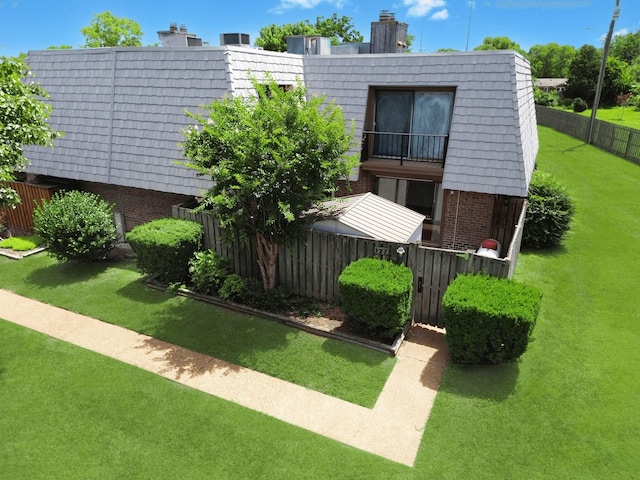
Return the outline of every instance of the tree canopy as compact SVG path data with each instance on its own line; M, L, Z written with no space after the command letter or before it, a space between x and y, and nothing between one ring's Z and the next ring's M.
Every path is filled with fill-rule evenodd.
M545 45L535 45L531 47L527 55L529 59L533 76L539 78L568 78L569 74L569 66L576 54L575 47L568 45L560 45L556 43L550 43Z
M125 17L117 17L113 15L108 11L94 14L90 24L80 30L85 38L85 43L83 47L93 48L122 46L131 47L142 46L142 39L143 33L139 24L133 20Z
M594 97L601 61L601 55L595 47L591 45L585 44L577 50L576 55L569 66L568 86L566 92L567 98L581 98L587 101L592 101Z
M335 12L332 17L326 18L321 16L316 18L315 25L308 20L280 25L275 24L271 24L262 28L255 42L256 45L266 50L283 52L287 50L286 39L287 36L303 35L316 35L330 38L333 45L336 45L342 42L363 42L363 36L355 28L350 17L345 16L339 17Z
M29 163L23 152L23 146L28 145L52 146L54 139L58 137L60 133L50 128L47 122L51 108L40 99L48 96L46 91L36 82L27 80L31 75L23 59L12 57L0 57L0 208L17 205L20 201L18 194L5 183L15 179L15 172L23 170Z
M525 56L527 55L525 51L521 48L519 44L507 37L502 36L500 37L488 37L484 38L483 43L480 45L474 48L474 51L493 50L514 50Z
M282 89L270 77L266 85L251 79L257 95L248 98L236 97L217 100L206 107L207 116L186 112L197 124L185 130L184 154L189 160L183 164L213 179L213 186L202 200L201 208L211 209L229 238L238 235L244 239L255 238L260 270L265 288L273 288L275 284L275 271L279 245L286 245L303 234L307 221L301 214L334 192L339 178L348 176L357 163L357 156L344 155L354 146L353 137L347 130L341 109L332 103L325 104L323 96L306 99L306 90L299 82L293 89Z

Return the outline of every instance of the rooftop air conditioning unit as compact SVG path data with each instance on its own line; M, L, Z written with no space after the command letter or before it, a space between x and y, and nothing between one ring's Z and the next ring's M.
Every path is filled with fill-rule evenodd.
M220 35L220 45L222 46L226 45L239 46L250 46L250 37L248 34L240 33L225 33Z

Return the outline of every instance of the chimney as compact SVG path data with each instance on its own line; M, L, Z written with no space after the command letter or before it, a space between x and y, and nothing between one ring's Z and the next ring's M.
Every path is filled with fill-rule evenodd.
M395 13L392 13L387 10L381 10L378 22L372 22L371 27L371 53L405 53L407 49L407 36L408 24L396 21L395 17Z
M186 25L182 24L178 29L178 24L172 21L168 31L158 31L157 33L163 47L171 47L202 46L203 44L202 39L197 37L196 35L188 32Z

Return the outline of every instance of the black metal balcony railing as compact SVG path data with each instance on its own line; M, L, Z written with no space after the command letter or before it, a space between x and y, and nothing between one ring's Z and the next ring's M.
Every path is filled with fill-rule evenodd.
M365 161L369 158L383 158L398 159L401 165L404 160L416 161L437 162L444 162L446 157L449 135L420 134L398 133L363 131L362 160Z

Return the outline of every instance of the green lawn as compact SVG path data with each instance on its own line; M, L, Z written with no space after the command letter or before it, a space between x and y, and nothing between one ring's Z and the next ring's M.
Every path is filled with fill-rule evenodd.
M42 252L18 261L0 258L0 287L58 306L96 318L283 379L367 407L373 406L395 362L392 356L339 341L325 339L264 319L237 313L190 299L175 296L146 287L132 262L120 264L61 264Z
M640 477L640 295L640 258L636 250L640 242L640 168L567 136L540 127L539 167L556 175L572 192L578 205L573 230L562 248L545 254L522 253L516 278L543 290L542 307L531 345L519 362L510 365L469 367L447 366L414 468L404 467L178 385L140 370L0 321L0 404L4 410L0 418L0 478L243 478L518 479L628 479ZM5 261L0 264L0 286L24 284L40 296L56 288L47 278L57 272L64 282L62 267L48 268L14 281ZM120 288L123 299L142 295L128 283ZM145 296L137 300L148 304L178 301ZM323 354L321 348L308 351L310 357ZM87 282L96 275L86 273Z
M608 108L598 108L596 115L596 119L623 126L640 130L640 111L632 107L612 107ZM589 109L579 114L590 118L593 110ZM573 111L569 109L566 111Z

